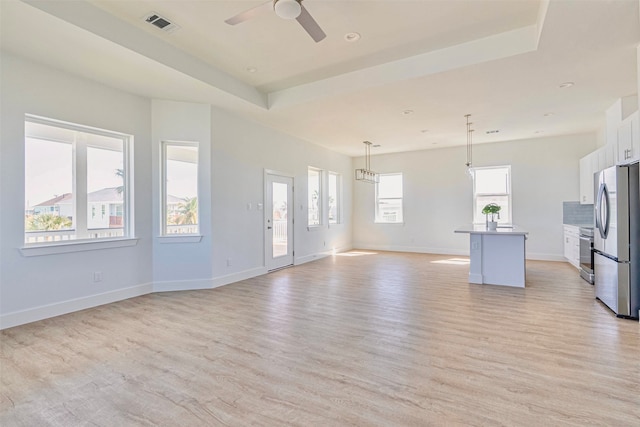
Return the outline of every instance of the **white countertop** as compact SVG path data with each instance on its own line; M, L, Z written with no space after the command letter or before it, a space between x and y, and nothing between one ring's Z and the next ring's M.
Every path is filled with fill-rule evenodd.
M506 235L527 235L529 232L516 225L502 226L498 226L497 230L488 230L484 224L479 225L466 225L458 228L453 232L458 233L481 234Z

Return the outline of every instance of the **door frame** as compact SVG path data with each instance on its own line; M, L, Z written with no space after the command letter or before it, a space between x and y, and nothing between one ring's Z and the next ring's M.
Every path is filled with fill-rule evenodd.
M267 235L268 231L267 226L267 220L269 215L268 208L272 203L267 201L268 189L268 175L281 176L281 177L290 178L292 183L292 197L291 206L287 211L287 218L291 220L291 243L292 263L284 267L295 265L295 223L294 219L296 202L295 204L295 175L289 173L271 169L264 169L263 178L263 229L263 262L265 267L270 272L268 265L267 252Z

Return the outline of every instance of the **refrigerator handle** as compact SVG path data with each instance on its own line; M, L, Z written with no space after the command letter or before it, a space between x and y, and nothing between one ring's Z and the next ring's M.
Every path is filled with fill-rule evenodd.
M608 235L610 223L610 207L609 192L606 183L601 183L598 192L595 211L596 226L602 238L606 239Z

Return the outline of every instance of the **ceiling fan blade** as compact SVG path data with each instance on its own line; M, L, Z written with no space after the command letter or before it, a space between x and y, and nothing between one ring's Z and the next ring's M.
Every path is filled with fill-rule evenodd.
M314 19L303 5L301 5L301 13L296 19L310 36L311 36L316 43L324 39L327 36Z
M266 11L267 10L273 10L273 1L269 0L269 1L240 13L224 21L230 25L235 25L241 23L250 19L257 15Z

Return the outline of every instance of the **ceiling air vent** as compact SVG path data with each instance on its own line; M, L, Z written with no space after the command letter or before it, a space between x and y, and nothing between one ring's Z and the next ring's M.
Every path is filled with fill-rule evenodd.
M158 28L168 33L170 33L180 28L179 26L173 23L168 19L155 12L150 12L142 19L146 22L153 25Z

